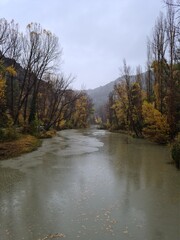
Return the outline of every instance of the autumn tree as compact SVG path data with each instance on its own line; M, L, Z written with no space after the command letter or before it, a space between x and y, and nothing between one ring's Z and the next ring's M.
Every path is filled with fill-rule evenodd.
M143 103L142 96L142 90L140 85L139 82L136 82L132 84L131 94L132 96L132 117L133 121L135 128L134 126L134 131L137 137L141 137L142 135L143 120L142 111L142 101Z
M136 84L133 84L131 79L130 72L130 67L126 65L126 61L124 59L123 65L124 63L123 70L124 81L125 85L127 98L127 113L128 129L133 132L134 132L137 137L140 137L141 135L141 129L140 116L139 114L141 110L137 110L139 106L139 102L136 100L139 98L141 103L141 92L140 79L136 80L140 82L136 82ZM135 95L139 93L139 95Z
M153 34L152 46L153 52L153 61L152 65L154 73L155 80L154 87L155 103L155 107L163 114L167 115L167 119L170 129L171 140L172 138L173 140L178 131L179 113L178 106L180 101L179 94L179 57L179 41L180 37L179 32L179 1L168 0L164 2L166 2L167 6L167 12L165 16L161 14L156 23Z
M128 129L128 100L126 90L126 86L124 82L119 82L121 83L115 84L113 93L111 95L109 99L110 101L109 100L110 107L109 118L112 130L113 129L129 130Z
M163 115L161 112L154 108L153 104L151 103L144 102L143 107L142 105L142 110L144 121L143 133L145 137L158 143L164 144L168 142L169 138L169 124L168 124L166 115Z
M78 128L85 128L89 126L90 117L93 112L92 109L93 106L92 101L89 97L85 92L81 92L81 93L78 98L75 102L75 109L74 113L72 117L73 127Z
M5 69L1 61L0 64L0 127L2 127L6 125L6 100L5 96L6 86L5 77L4 79L5 73Z
M0 64L0 127L4 127L8 125L8 116L7 109L8 111L7 100L6 96L7 94L6 75L6 74L10 74L15 75L16 73L16 71L11 67L5 67L1 59Z
M130 75L130 67L126 65L126 61L124 59L123 66L123 72L122 70L123 76L121 80L121 81L114 86L114 90L110 96L109 101L109 122L111 126L111 129L120 129L129 131L135 133L136 137L141 137L142 135L142 83L143 85L141 68L139 66L137 69L137 73L136 77Z

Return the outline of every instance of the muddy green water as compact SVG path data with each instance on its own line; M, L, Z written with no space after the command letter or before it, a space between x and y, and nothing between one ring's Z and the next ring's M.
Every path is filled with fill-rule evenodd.
M180 172L172 165L166 163L170 161L168 148L150 143L144 140L133 139L122 134L111 133L93 128L84 131L74 130L68 130L59 132L57 137L44 141L42 147L32 153L13 159L0 162L0 240L9 240L68 239L98 240L180 240Z

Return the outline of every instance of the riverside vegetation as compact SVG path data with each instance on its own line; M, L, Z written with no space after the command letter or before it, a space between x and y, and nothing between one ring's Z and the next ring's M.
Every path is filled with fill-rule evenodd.
M75 91L71 89L70 85L73 80L71 76L66 77L63 73L59 73L62 51L59 45L58 38L49 31L42 28L39 24L35 23L28 24L25 33L20 32L18 25L13 21L9 22L3 18L0 21L0 159L19 155L19 154L33 150L40 144L39 138L45 138L54 136L56 130L71 128L80 128L88 126L90 117L92 113L92 104L91 100L85 92L81 91Z
M67 128L84 128L88 126L93 110L93 106L92 101L85 92L75 91L69 86L73 80L72 76L67 77L63 74L59 73L62 51L57 37L49 31L42 28L39 24L35 23L28 24L25 33L20 32L18 25L13 21L9 22L4 19L0 19L0 132L1 150L3 142L13 140L30 139L27 134L37 137L49 137L55 133L51 129L59 130ZM115 84L114 89L109 96L109 101L99 115L95 117L96 121L107 128L107 129L125 131L137 137L144 137L161 144L171 143L172 147L172 157L175 161L178 168L180 164L179 154L180 144L178 136L180 129L180 38L179 16L180 4L175 4L173 0L166 1L167 11L166 15L160 14L155 24L152 36L148 41L147 48L147 63L145 77L143 77L140 65L137 69L135 78L132 78L131 69L124 59L121 82ZM34 138L32 138L32 146L34 143Z
M97 116L97 122L111 130L126 131L136 137L144 137L160 144L165 144L169 143L172 147L172 157L175 161L178 168L180 164L180 155L179 151L180 147L180 141L178 135L180 131L180 18L179 14L180 10L180 5L178 2L172 1L166 1L166 15L161 13L156 22L153 30L152 37L149 38L147 46L147 61L146 72L142 73L141 67L137 66L136 75L132 75L131 69L124 60L123 64L121 81L115 84L114 89L109 96L109 100L106 106L101 111L101 117Z

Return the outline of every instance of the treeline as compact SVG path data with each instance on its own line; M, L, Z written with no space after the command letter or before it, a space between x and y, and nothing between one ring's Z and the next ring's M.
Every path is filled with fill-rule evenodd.
M92 103L86 93L72 90L70 86L73 80L72 76L66 77L61 73L59 73L60 69L62 52L57 36L46 30L36 23L32 23L27 25L25 33L20 32L18 24L13 21L9 22L5 19L0 19L0 129L2 138L4 130L15 127L21 127L25 131L36 131L40 126L47 130L54 128L58 129L67 128L76 128L87 127L92 107Z
M152 36L149 38L147 46L147 60L146 73L142 75L141 67L137 68L136 76L132 76L131 69L124 60L122 72L123 80L114 86L114 91L110 94L108 104L106 108L107 116L106 126L111 129L117 129L129 131L138 137L145 137L153 140L159 143L166 143L173 140L180 130L180 5L178 1L176 3L171 0L166 1L166 14L161 13L156 22L153 31Z

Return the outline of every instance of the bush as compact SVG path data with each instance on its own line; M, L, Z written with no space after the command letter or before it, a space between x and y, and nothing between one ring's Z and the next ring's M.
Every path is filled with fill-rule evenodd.
M29 124L25 124L23 127L23 133L26 134L30 134L37 137L39 136L40 132L41 128L40 130L41 123L37 118L36 116L35 120L34 120Z
M171 153L171 155L173 159L175 162L176 167L179 169L180 169L180 141L176 141L172 146Z
M7 127L9 128L0 128L0 141L11 141L15 140L19 138L19 134L16 130L16 129L12 127Z
M168 125L166 116L162 115L158 110L154 108L153 104L145 102L144 101L142 108L143 115L144 121L143 133L144 137L145 137L155 142L162 144L166 144L169 140L169 125Z

